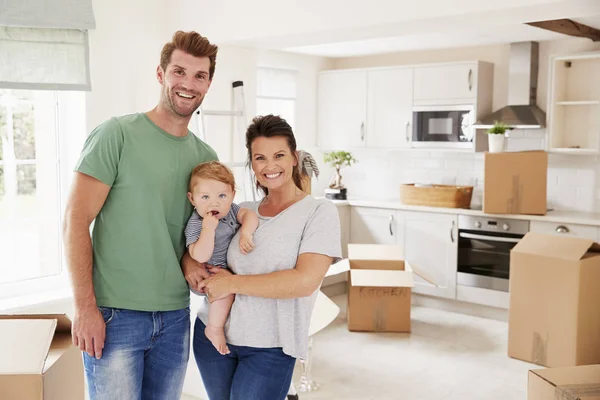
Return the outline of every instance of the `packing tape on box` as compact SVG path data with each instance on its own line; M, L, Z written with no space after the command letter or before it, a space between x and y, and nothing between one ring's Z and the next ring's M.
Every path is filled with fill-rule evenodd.
M538 332L534 332L532 342L532 349L531 362L540 365L546 366L547 356L547 349L548 337L545 341L542 337Z
M583 384L565 385L557 386L555 390L555 400L580 400L584 396L600 396L600 383L593 383L591 384Z

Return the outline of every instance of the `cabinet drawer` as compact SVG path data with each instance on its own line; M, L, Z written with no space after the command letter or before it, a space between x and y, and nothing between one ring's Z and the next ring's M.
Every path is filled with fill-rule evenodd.
M530 231L545 234L551 234L563 236L584 238L596 241L598 240L598 235L599 231L598 227L589 225L567 224L553 222L535 221L531 221L530 227Z

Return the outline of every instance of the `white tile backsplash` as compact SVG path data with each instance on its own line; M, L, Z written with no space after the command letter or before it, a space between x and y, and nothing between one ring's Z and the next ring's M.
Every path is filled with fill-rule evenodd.
M399 199L399 184L404 183L423 183L469 185L474 186L472 205L481 205L483 192L484 163L482 154L456 151L431 150L386 150L358 149L351 152L360 161L351 167L342 168L343 181L347 188L349 196L370 199ZM548 206L560 210L574 210L588 212L600 212L600 167L597 156L549 154L549 164L547 186ZM545 130L516 130L511 132L507 147L511 150L531 150L544 148L545 138ZM323 163L323 153L318 150L310 149L321 169L322 176L319 180L313 181L313 194L321 195L334 171Z

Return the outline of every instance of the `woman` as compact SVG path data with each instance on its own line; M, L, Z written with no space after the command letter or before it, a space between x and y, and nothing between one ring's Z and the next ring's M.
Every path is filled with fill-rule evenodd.
M228 251L228 264L234 275L220 269L211 269L214 275L200 283L210 302L235 294L236 296L225 331L230 353L226 355L219 354L204 334L208 307L202 307L199 311L194 330L193 350L210 400L283 400L289 389L296 358L305 358L307 353L308 329L317 292L330 265L341 257L340 225L336 207L328 200L316 200L299 189L301 185L295 138L289 123L277 116L269 115L255 118L247 130L246 141L250 163L257 179L257 185L266 195L261 201L241 204L257 212L259 219L259 226L254 235L255 250L244 256L239 249L239 232L233 239Z

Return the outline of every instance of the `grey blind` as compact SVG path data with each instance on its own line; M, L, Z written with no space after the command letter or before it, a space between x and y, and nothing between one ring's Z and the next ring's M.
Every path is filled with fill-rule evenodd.
M95 28L95 21L92 6L92 0L0 0L0 25L12 27L43 28L84 29L91 29Z
M0 0L0 64L0 88L43 90L91 90L89 66L88 29L94 28L95 24L92 8L91 0Z

